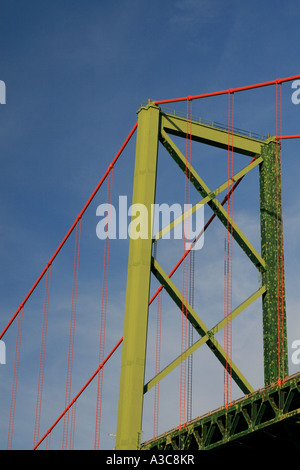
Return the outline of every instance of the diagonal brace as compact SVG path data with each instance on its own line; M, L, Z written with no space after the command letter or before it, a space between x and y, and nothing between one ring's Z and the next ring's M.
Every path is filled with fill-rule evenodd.
M208 200L208 204L226 228L232 229L232 235L235 240L240 246L260 272L264 272L265 268L265 262L239 228L216 198ZM186 166L187 164L186 159L174 143L162 129L160 138L161 142L184 173L186 171ZM204 199L212 193L208 187L193 168L189 165L188 165L191 182Z
M165 227L152 238L157 241L164 236L182 222L185 218L189 217L197 211L199 207L206 204L213 199L214 199L231 185L238 181L249 172L263 161L262 157L258 157L251 163L244 168L227 181L221 185L213 192L209 194L173 221Z
M229 360L226 353L214 336L210 332L210 331L194 310L183 298L183 296L172 281L153 257L152 258L151 269L156 278L160 282L179 308L181 309L183 301L185 302L185 306L187 313L187 318L201 337L208 335L206 343L225 368ZM253 389L243 376L235 364L231 363L232 371L232 377L244 393L249 394Z
M185 355L186 358L195 352L198 348L204 344L214 335L224 327L228 321L228 318L224 318L219 322L209 331L201 338L186 350ZM150 381L145 384L144 389L144 394L148 391L159 382L180 364L182 360L182 356L180 355L169 364L154 377ZM258 298L265 293L266 289L264 285L259 290L255 292L247 299L241 304L233 310L230 316L232 320L243 311ZM249 384L247 384L250 391L245 393L250 393L254 392L253 387ZM244 380L246 384L246 379L244 379Z

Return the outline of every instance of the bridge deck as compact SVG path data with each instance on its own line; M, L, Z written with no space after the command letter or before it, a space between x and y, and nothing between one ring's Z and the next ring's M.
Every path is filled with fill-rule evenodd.
M231 449L236 446L255 449L266 448L276 445L283 445L287 448L300 448L300 372L291 376L287 377L284 383L280 384L275 383L233 402L229 408L222 407L186 423L185 427L180 429L175 428L157 437L142 444L141 450L188 450L192 451L213 449L224 450Z

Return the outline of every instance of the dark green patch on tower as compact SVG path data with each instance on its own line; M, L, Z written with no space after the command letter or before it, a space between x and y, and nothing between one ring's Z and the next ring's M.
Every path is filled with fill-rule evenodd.
M260 205L261 227L261 253L265 263L265 270L262 275L262 282L266 287L266 291L262 298L263 314L264 365L265 385L284 379L288 374L287 344L286 329L286 313L283 252L282 221L282 214L280 144L270 138L262 148L261 154L263 161L260 166Z

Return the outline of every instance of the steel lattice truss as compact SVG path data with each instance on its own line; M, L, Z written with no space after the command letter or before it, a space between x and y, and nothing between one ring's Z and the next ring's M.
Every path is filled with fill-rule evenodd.
M285 448L299 448L300 429L299 425L300 403L300 378L299 374L288 379L285 384L280 385L276 383L268 386L232 403L230 409L220 408L192 421L183 429L174 429L150 441L144 443L141 448L145 450L209 450L221 446L222 451L237 445L239 449L244 448L267 449L270 445L274 450L274 438L285 444Z

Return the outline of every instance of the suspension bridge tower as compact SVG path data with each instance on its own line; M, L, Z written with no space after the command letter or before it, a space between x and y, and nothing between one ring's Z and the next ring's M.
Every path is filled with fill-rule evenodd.
M185 304L187 319L200 338L186 353L185 358L191 354L200 346L205 343L225 368L230 364L230 375L246 397L255 391L217 340L214 335L260 296L262 303L264 363L265 387L276 383L280 388L288 374L284 272L282 228L280 143L274 136L263 140L236 132L233 128L221 129L190 118L164 113L156 103L151 102L139 109L133 193L133 203L143 204L151 215L151 205L155 203L158 152L159 145L163 145L178 166L180 171L186 172L187 166L189 181L201 195L203 204L207 204L226 228L232 238L246 254L249 260L256 268L261 279L260 288L213 328L209 330L204 323L153 256L152 222L150 218L146 221L148 229L148 238L130 239L123 345L119 399L116 449L139 449L141 445L143 398L145 393L181 362L179 357L147 384L144 383L145 377L146 349L150 280L151 274L155 276L174 301L179 309ZM239 173L231 176L221 187L211 190L190 164L172 140L172 136L187 139L187 128L189 140L229 150L228 152L250 157L250 163ZM259 254L234 221L231 215L217 199L217 195L229 188L227 202L232 193L232 189L249 171L259 167L261 246ZM223 423L224 433L228 439L229 414ZM176 448L185 448L188 442L181 439ZM158 442L154 441L144 448L155 448ZM185 430L179 428L176 435L187 432L188 425ZM190 429L189 434L196 441L195 435ZM203 440L198 437L198 443Z
M116 450L190 450L232 449L236 446L267 450L282 445L300 448L300 372L289 375L283 238L282 197L282 139L300 138L300 135L282 135L282 83L300 79L300 75L243 87L170 100L150 101L138 109L138 120L56 250L0 334L0 342L10 329L15 335L15 355L13 371L5 370L12 383L11 395L3 409L9 409L7 449L11 449L14 432L24 447L32 428L34 451L44 443L47 449L60 442L62 433L62 448L74 448L76 405L82 400L79 418L88 421L84 399L88 386L97 378L95 425L93 431L95 450L100 448L100 429L103 424L111 426L112 415L116 411ZM92 274L90 236L82 243L89 248L88 253L80 249L82 237L81 222L103 184L107 180L106 207L111 208L113 175L123 179L123 169L114 167L134 134L136 138L132 206L143 208L139 215L140 233L136 231L136 215L133 211L129 244L123 334L107 355L105 346L110 236L109 229L104 238L101 305L96 301L93 310L87 313L86 298L91 296L90 282L84 281L80 290L82 302L77 302L79 261L79 252L88 256L88 270L83 275ZM209 298L211 317L194 300L195 245L215 219L222 227L219 239L224 247L224 272L221 258L220 274L225 279L221 294L222 300L216 303L215 296ZM234 125L235 96L242 91L276 85L276 135L265 137L238 129ZM238 366L232 345L232 325L238 315L257 309L261 319L262 365L263 388L257 389ZM217 409L193 418L190 403L192 361L205 347L224 377L224 401ZM85 336L93 359L96 345L96 368L76 394L72 392L73 374L73 352L76 316L80 326L98 320L100 309L100 334L96 343L90 344L90 333ZM211 215L201 229L181 245L180 258L168 275L166 264L167 256L158 257L158 244L178 226L189 226L191 216L205 206ZM237 213L233 213L233 193L249 174L256 183L247 192L248 203L258 202L258 243L251 242L239 225ZM155 206L160 197L161 183L179 199L179 187L165 179L178 173L185 178L184 210L155 234ZM168 381L172 372L179 369L179 424L162 434L158 434L158 400L160 383L165 380L167 397L173 394ZM22 415L21 426L14 428L21 340L33 356L33 340L37 340L36 346L40 360L26 369L27 352L21 370L21 385L26 387L37 374L36 403L27 403L27 396L18 384L21 413L26 409L26 418ZM228 126L195 117L192 105L195 100L222 95L228 98ZM233 245L255 277L254 291L247 294L242 290L233 298ZM162 290L166 293L173 317L163 324L179 340L173 349L168 346L163 369L160 365ZM222 166L217 179L223 174L223 184L207 182L209 170L199 163L199 151L191 161L191 149L214 149ZM116 379L119 386L117 410L111 392L118 387L103 388L103 371L122 344L120 371ZM142 425L146 393L154 390L154 430L152 440L142 441ZM149 306L158 299L155 372L146 367L153 323L149 315ZM66 289L70 292L70 326L62 321L60 302L50 302L52 326L48 327L49 297ZM46 343L50 353L50 375L45 403L58 416L49 427L48 411L41 422L42 400L44 385ZM67 368L58 375L54 352L58 351L57 320L60 328L59 340L65 349ZM69 276L52 265L66 246L66 261L73 263ZM164 110L165 103L186 102L186 114ZM64 396L64 408L48 400L53 394L53 386L57 386L56 396ZM109 397L109 411L105 410L107 419L101 420L102 396ZM202 264L197 279L198 289L207 273ZM23 324L23 312L34 292L36 297L24 316L29 323ZM86 366L79 360L77 376L81 379ZM179 267L183 272L181 287L177 287ZM204 279L214 286L214 294L222 283ZM57 380L57 384L52 384L51 359ZM240 394L238 399L232 399L232 386ZM40 437L40 422L48 430ZM204 376L202 368L194 368L194 373ZM97 244L95 260L97 272L99 248ZM31 333L40 327L41 338ZM65 389L61 389L62 381L59 377L66 377ZM217 305L223 310L221 318L217 316ZM246 361L253 367L253 359L250 354ZM70 256L68 243L74 243ZM152 296L153 285L160 286ZM86 229L90 221L88 216L84 222ZM233 158L238 164L234 172ZM216 167L214 162L210 167L214 172ZM39 288L43 279L44 290ZM25 419L28 426L24 432Z

